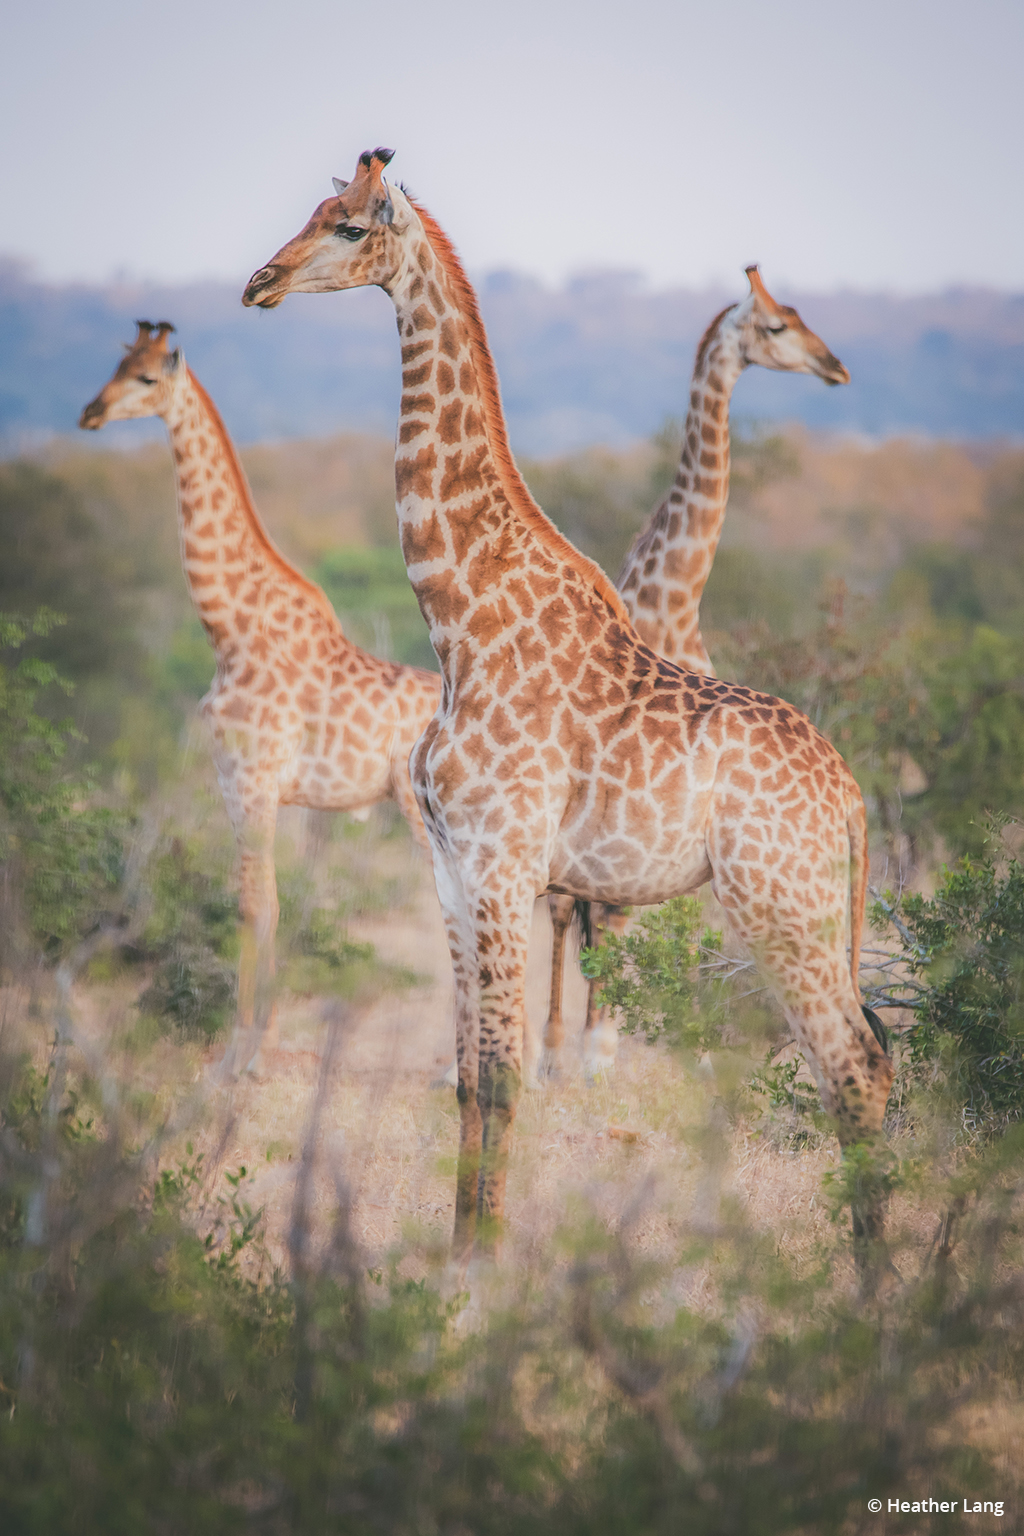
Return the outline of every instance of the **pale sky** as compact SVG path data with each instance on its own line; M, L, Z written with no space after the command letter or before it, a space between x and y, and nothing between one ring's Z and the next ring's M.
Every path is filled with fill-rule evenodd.
M761 260L778 287L928 290L963 282L1024 290L1024 214L1020 160L1024 137L1024 3L1020 0L600 0L393 0L387 5L339 0L185 0L35 0L7 10L0 67L0 252L29 258L45 278L103 280L114 274L178 281L207 276L242 282L295 232L362 150L382 143L397 149L390 175L407 183L450 233L472 272L509 266L557 282L571 272L602 267L637 269L658 286L730 282L747 261Z

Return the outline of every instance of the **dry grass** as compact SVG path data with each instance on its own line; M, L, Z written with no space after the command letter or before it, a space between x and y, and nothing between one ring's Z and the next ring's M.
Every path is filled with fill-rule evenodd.
M693 1079L667 1049L622 1037L616 1071L592 1084L583 1077L580 1045L586 990L575 963L568 966L566 990L567 1041L562 1079L522 1096L508 1178L509 1269L542 1267L558 1229L588 1210L614 1225L628 1212L633 1243L647 1256L671 1264L688 1224L708 1216L720 1193L739 1198L755 1226L773 1234L779 1249L798 1264L812 1264L830 1229L821 1176L838 1158L834 1147L794 1152L772 1146L751 1124L734 1127L720 1185L709 1181L692 1133L707 1114L707 1085ZM332 1070L328 1104L317 1131L317 1160L312 1211L314 1235L325 1241L336 1206L339 1175L351 1190L353 1231L368 1266L380 1266L401 1245L428 1256L442 1253L451 1224L459 1122L453 1089L437 1084L453 1058L452 989L444 934L428 868L404 835L381 836L382 822L342 850L351 872L353 857L398 893L400 905L350 919L348 937L373 943L380 958L413 970L421 981L407 991L390 992L346 1018ZM206 1092L197 1118L169 1148L168 1158L184 1157L186 1140L205 1155L211 1183L242 1166L250 1172L245 1198L265 1210L268 1247L274 1261L284 1264L294 1177L326 1051L330 999L284 992L279 1003L280 1046L268 1054L264 1076ZM81 982L75 995L83 1035L104 1050L113 1071L151 1112L169 1114L172 1103L206 1083L222 1051L164 1037L139 1049L131 1031L140 978L133 973L104 982ZM550 927L544 901L535 910L526 1005L532 1030L543 1029L550 960ZM281 864L301 860L308 843L299 815L282 817ZM697 1300L708 1276L686 1275L678 1299ZM320 886L330 883L330 846L317 876Z
M400 1249L410 1273L443 1256L452 1221L458 1118L454 1091L438 1084L453 1059L452 988L445 938L429 868L386 809L353 835L341 834L337 819L310 820L301 811L282 812L277 854L282 888L306 880L308 901L330 901L340 883L368 891L364 912L348 920L348 938L372 943L380 959L413 971L419 982L347 1013L331 1069L327 1105L316 1129L316 1161L311 1214L314 1243L327 1241L342 1181L349 1193L353 1233L367 1267L381 1267ZM746 1218L800 1271L817 1265L835 1238L822 1178L839 1160L835 1143L793 1149L754 1118L728 1128L722 1165L710 1175L698 1138L711 1101L706 1087L667 1049L622 1036L616 1071L593 1083L583 1076L580 1046L586 987L572 960L566 975L567 1041L561 1079L522 1095L509 1172L506 1266L510 1273L541 1272L558 1250L557 1233L589 1212L611 1227L627 1222L637 1252L672 1270L689 1229L712 1220L722 1198L739 1200ZM280 1046L267 1054L264 1075L225 1088L214 1081L223 1044L206 1049L173 1036L139 1039L135 1003L146 982L136 969L79 982L73 995L82 1036L138 1106L140 1122L186 1118L165 1149L164 1164L185 1158L188 1143L204 1155L210 1197L225 1190L224 1174L247 1168L246 1200L265 1211L267 1249L272 1261L285 1266L295 1175L323 1067L332 999L283 991L279 1001ZM223 861L230 845L200 742L190 741L188 790L171 788L162 814L206 839L210 860ZM538 1038L546 1015L550 960L550 926L544 901L535 909L527 985L528 1024ZM939 1214L901 1196L892 1209L894 1224L926 1249ZM665 1297L694 1304L711 1295L710 1270L681 1270ZM7 998L7 1015L27 1020L30 999L24 994ZM48 1049L48 1032L28 1025L40 1067ZM849 1264L834 1266L837 1284L854 1283Z
M821 1178L839 1157L834 1145L793 1151L762 1136L756 1121L731 1127L725 1161L711 1182L694 1134L708 1115L708 1090L665 1048L622 1036L615 1071L592 1083L583 1074L580 1044L586 988L572 961L566 976L567 1038L561 1079L522 1095L509 1173L507 1263L511 1271L542 1266L559 1229L589 1210L611 1226L628 1217L632 1241L641 1253L670 1266L691 1223L710 1220L720 1197L739 1199L749 1220L798 1266L814 1264L831 1230ZM381 1266L400 1246L425 1256L443 1253L452 1220L458 1120L454 1091L438 1083L453 1059L452 986L443 928L429 870L405 833L395 835L387 815L339 850L350 878L363 864L368 880L397 894L398 905L350 919L348 938L372 942L380 959L414 971L420 982L407 990L386 993L346 1017L332 1066L327 1107L318 1126L312 1221L315 1240L325 1241L337 1206L337 1179L345 1180L352 1203L352 1230L368 1267ZM133 970L103 981L81 980L73 993L81 1033L149 1118L167 1118L183 1099L193 1101L193 1116L167 1147L165 1162L186 1157L186 1142L205 1155L209 1188L223 1188L223 1173L247 1168L246 1199L264 1208L271 1259L284 1265L295 1175L324 1061L331 999L283 992L278 1007L280 1046L267 1054L264 1075L224 1088L213 1082L223 1044L207 1048L170 1036L139 1042L134 1004L145 983ZM527 982L528 1024L539 1035L545 1018L550 961L550 927L545 902L537 902ZM320 891L332 883L332 844L318 855L299 812L283 813L278 862L283 872L313 858ZM707 1274L685 1275L677 1299L698 1300ZM33 1030L41 1066L47 1045L45 1032ZM25 1015L25 998L13 1011Z

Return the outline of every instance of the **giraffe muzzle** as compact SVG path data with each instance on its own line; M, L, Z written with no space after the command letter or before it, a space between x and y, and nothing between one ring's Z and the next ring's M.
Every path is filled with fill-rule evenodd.
M276 307L283 300L286 290L275 294L274 289L281 281L280 270L273 266L266 266L253 274L243 293L242 304L247 307L254 306L268 308Z
M105 417L105 407L101 399L97 398L88 404L81 413L78 424L79 428L86 430L98 430L103 424Z
M850 375L848 370L834 354L828 353L821 362L820 369L820 376L827 385L833 386L850 383Z

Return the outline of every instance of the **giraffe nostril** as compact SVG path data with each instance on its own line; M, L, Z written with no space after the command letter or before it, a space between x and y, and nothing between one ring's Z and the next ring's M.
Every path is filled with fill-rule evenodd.
M274 279L275 273L273 267L265 267L256 271L250 279L248 286L248 291L257 290L267 286Z
M260 303L262 294L275 283L278 277L278 270L273 266L266 266L253 274L248 283L243 294L242 303L247 306Z

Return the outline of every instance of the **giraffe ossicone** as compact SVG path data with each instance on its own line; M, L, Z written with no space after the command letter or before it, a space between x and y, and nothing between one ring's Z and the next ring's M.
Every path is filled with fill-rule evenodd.
M383 165L371 152L343 193L321 203L305 227L250 281L243 302L275 308L289 293L381 285L395 303L404 369L396 452L397 507L404 557L442 669L442 704L411 756L412 778L428 833L455 976L460 1141L453 1259L466 1264L477 1233L484 1248L496 1246L503 1215L510 1136L521 1086L526 947L533 901L545 891L626 905L652 905L711 881L731 925L764 970L806 1055L843 1142L873 1135L881 1126L893 1069L863 1014L856 984L867 878L866 816L860 791L841 757L802 714L777 699L685 670L653 653L634 632L623 599L606 576L561 536L532 499L510 455L496 375L473 290L448 239L424 208L392 187L393 221L377 218ZM852 957L844 940L850 916Z
M225 1064L257 1067L263 1046L276 1044L274 941L279 917L273 847L278 806L289 804L361 815L382 799L395 798L421 847L429 848L409 778L408 753L438 707L442 680L432 672L379 660L348 641L324 592L295 568L274 545L259 516L237 454L213 402L187 366L181 350L167 351L171 322L138 321L138 335L109 381L82 413L79 426L94 431L109 421L160 416L167 427L175 467L182 566L192 601L216 656L216 675L199 708L211 730L215 768L240 855L240 914L243 926L237 1021Z

